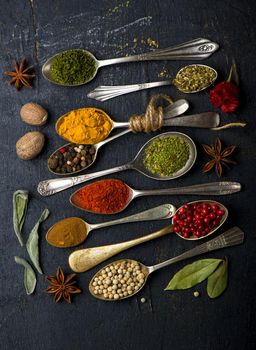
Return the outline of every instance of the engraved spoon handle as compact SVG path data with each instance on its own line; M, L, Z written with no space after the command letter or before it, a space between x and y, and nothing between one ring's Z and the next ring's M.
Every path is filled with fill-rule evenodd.
M187 251L182 254L161 263L148 267L150 273L174 263L199 255L212 251L227 247L238 245L244 242L244 233L239 227L234 227L217 237L192 249Z
M176 210L176 209L173 205L169 204L165 204L158 206L142 212L119 219L106 222L97 224L90 224L91 229L97 229L105 227L117 225L121 224L126 223L141 221L146 221L161 220L170 218L175 214Z
M207 58L219 48L218 44L207 39L199 38L194 40L190 41L174 46L163 49L159 49L145 53L137 55L117 58L108 59L104 60L98 60L99 67L120 63L139 61L154 60L185 60L196 59L201 60Z
M123 165L100 171L84 175L77 176L66 178L61 178L44 180L40 182L39 183L37 189L40 195L45 196L49 196L62 191L69 188L102 176L122 171L130 169L134 168L133 167L132 163L128 163Z

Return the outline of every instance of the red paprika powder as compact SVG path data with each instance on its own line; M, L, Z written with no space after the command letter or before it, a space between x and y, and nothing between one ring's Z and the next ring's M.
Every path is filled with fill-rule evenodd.
M123 181L115 179L108 179L106 180L101 180L86 186L74 193L71 197L71 203L80 208L98 213L107 214L117 213L127 206L130 195L130 189Z

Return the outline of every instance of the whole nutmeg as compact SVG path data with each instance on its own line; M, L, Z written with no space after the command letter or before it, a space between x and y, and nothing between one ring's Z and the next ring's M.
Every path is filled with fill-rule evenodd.
M36 131L32 131L34 132L29 132L27 133L18 140L16 144L16 152L19 158L25 160L29 160L35 158L41 151L43 147L45 142L45 138L43 133Z
M20 114L22 121L30 125L39 126L43 126L46 122L48 117L48 113L43 107L36 103L31 102L24 105L23 105L20 111Z

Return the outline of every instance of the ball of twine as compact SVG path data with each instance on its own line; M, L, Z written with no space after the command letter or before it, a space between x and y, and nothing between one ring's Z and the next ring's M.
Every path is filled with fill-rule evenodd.
M135 115L130 117L129 122L131 130L135 133L140 132L147 132L155 131L159 129L163 126L164 122L164 116L163 107L160 105L158 105L160 100L168 101L168 104L173 104L173 101L171 97L163 94L157 94L159 95L152 96L148 104L145 114L139 115Z

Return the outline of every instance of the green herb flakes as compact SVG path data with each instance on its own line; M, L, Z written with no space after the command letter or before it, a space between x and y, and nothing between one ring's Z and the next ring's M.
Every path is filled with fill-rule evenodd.
M96 70L96 62L94 58L88 53L80 49L72 50L65 51L59 54L55 57L51 66L51 76L53 80L57 83L67 85L76 85L83 84L91 80L95 74Z
M209 277L216 269L222 261L221 259L201 259L191 264L187 265L175 274L165 289L166 290L187 289L192 287L200 283Z
M15 256L14 259L16 263L23 266L24 268L24 284L26 291L27 295L29 295L33 293L35 289L36 285L36 277L35 273L29 263L24 259L17 256Z
M15 233L18 239L21 246L23 246L24 245L23 240L21 234L22 229L25 219L27 209L28 197L28 191L22 190L18 190L13 193L13 225Z
M171 176L176 173L183 168L186 164L189 158L190 154L190 147L188 143L184 138L177 136L171 136L167 137L161 137L157 138L151 142L145 151L145 155L144 164L153 174L157 174L161 176Z
M36 223L29 235L26 245L27 251L34 266L41 275L43 273L39 262L39 247L38 243L39 239L38 232L39 225L48 218L49 214L49 211L46 207L42 213L39 219Z
M225 290L227 288L228 280L228 263L227 259L226 259L222 261L222 262L212 275L208 277L207 288L207 293L210 298L216 298L220 296Z

